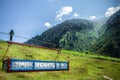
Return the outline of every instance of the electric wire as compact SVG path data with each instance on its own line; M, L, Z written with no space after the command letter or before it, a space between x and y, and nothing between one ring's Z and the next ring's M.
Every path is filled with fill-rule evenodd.
M38 40L31 38L32 39L28 38L22 36L14 35L14 37L16 37L24 39L29 40L29 39L33 41L40 42L48 44L55 46L57 45L55 44L50 42ZM9 35L9 34L4 32L0 32L0 34Z
M32 41L36 41L37 42L47 43L47 44L50 44L54 46L56 46L56 44L44 41L38 40L31 38ZM67 61L70 61L65 57L62 55L61 51L60 51L57 53L55 60L57 60L58 56L61 54L61 56L63 56ZM22 36L14 35L14 37L22 38L22 39L26 39L29 40L30 38L27 38ZM0 32L0 34L9 35L8 33L5 33L5 32ZM5 53L7 53L8 50L7 49ZM5 56L3 57L3 60ZM9 46L8 46L9 47ZM5 54L6 55L6 54Z

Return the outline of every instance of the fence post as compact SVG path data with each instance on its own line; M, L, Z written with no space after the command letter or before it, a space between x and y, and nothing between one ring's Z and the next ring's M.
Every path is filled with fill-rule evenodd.
M70 70L70 66L69 68L70 64L68 61L68 70Z
M9 74L10 70L10 65L11 61L9 57L8 56L7 63L7 71Z

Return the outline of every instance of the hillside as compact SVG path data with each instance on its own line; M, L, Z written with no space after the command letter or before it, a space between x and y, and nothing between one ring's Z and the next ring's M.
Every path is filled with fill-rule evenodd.
M101 27L104 27L101 25L103 25L107 22L110 17L104 17L97 19L94 21L93 20L94 28L97 33L97 34L101 35L99 34L100 32L102 29Z
M111 19L107 19L109 20L101 27L99 34L100 34L100 37L97 41L94 47L92 47L94 52L98 53L111 56L115 57L119 57L120 59L120 9L119 11L114 14L114 15L109 18Z
M69 61L70 63L70 70L68 71L61 71L37 72L20 72L6 73L6 72L1 70L2 65L2 61L0 60L0 75L0 80L106 80L111 79L116 80L120 79L120 75L119 77L120 71L120 59L115 58L107 57L102 56L89 53L89 54L82 53L78 52L67 51L65 50L61 51L61 52L57 57L57 51L47 49L31 47L21 45L13 44L10 47L8 52L6 56L12 58L26 59L33 60L48 60L65 61ZM1 59L2 58L7 47L7 43L2 41L2 43L0 40L0 59ZM32 56L27 56L27 55L31 55Z
M94 29L94 27L93 22L87 20L79 19L71 19L73 20L68 20L51 28L41 34L40 36L38 35L27 41L26 43L31 44L40 45L50 47L52 47L64 49L78 51L87 51L92 44L94 43L97 38L97 35ZM38 41L45 41L50 43L54 43L53 44L49 44L42 42L43 43L39 42L36 41Z

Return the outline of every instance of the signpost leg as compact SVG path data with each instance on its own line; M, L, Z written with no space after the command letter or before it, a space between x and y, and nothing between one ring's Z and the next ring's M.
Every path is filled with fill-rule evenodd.
M10 58L8 58L7 61L7 71L9 74L10 70Z

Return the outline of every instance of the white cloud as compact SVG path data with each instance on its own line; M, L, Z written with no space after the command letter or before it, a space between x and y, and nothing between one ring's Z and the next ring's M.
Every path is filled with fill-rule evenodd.
M96 16L90 16L89 18L92 20L96 19Z
M44 26L48 28L50 28L52 26L49 22L45 22Z
M105 11L105 16L108 17L112 15L119 10L120 10L120 5L116 7L112 7L108 8L106 12Z
M78 13L74 13L73 16L74 17L79 17L79 14Z
M56 16L56 20L59 21L61 21L63 16L69 15L72 11L72 7L70 6L65 6L61 8L62 9L58 11Z

